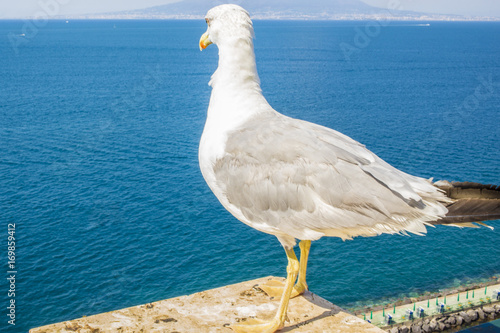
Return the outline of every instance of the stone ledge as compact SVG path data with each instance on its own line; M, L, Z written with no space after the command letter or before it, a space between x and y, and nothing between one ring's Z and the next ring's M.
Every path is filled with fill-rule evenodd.
M193 294L81 318L31 329L29 333L70 332L88 333L107 332L175 332L182 333L186 332L229 333L233 332L228 326L239 321L243 321L249 317L256 317L260 319L271 319L277 309L279 301L269 297L256 286L270 279L284 280L282 278L266 277ZM359 318L355 317L339 307L312 293L307 292L303 295L290 300L287 325L279 332L305 332L352 333L367 332L380 333L384 331Z

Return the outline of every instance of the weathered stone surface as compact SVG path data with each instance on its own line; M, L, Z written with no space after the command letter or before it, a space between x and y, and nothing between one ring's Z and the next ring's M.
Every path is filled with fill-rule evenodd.
M411 326L411 333L420 333L422 332L421 327L419 324L415 324Z
M493 313L491 313L487 316L488 320L494 320L495 318L495 314Z
M410 333L410 329L405 325L404 325L400 327L400 333Z
M470 317L466 312L462 311L459 313L462 318L463 318L464 322L468 324L469 323L471 322L471 318Z
M485 315L482 309L477 309L478 317L480 320L484 320L485 319Z
M429 324L429 326L433 332L436 329L437 325L438 325L436 320L434 319L432 319Z
M444 331L446 327L446 326L443 322L439 322L438 325L439 332L440 331Z
M250 317L255 317L259 319L268 320L274 316L280 300L272 299L256 286L274 278L268 277L179 297L124 309L31 329L30 333L72 332L120 332L124 333L141 332L164 332L235 333L229 326ZM360 318L354 316L316 295L307 291L304 295L291 299L289 304L288 317L283 331L295 333L304 332L321 332L352 333L365 332L380 333L385 332Z
M456 318L456 325L461 326L463 323L463 318L459 315L458 315L454 318Z
M449 318L446 316L441 316L443 317L439 317L437 320L437 322L444 322Z
M399 333L399 328L397 327L393 327L390 331L390 333Z
M471 321L473 321L477 320L478 316L477 312L475 310L471 309L472 310L467 311L467 315L470 317Z
M424 333L428 333L432 332L431 328L430 328L429 324L425 324L425 322L423 326L422 325L422 330Z
M450 324L451 325L455 325L456 321L455 315L454 317L453 315L449 317L448 318L445 322Z
M495 309L493 307L489 306L485 306L484 308L483 306L483 311L488 314L491 313L495 312Z

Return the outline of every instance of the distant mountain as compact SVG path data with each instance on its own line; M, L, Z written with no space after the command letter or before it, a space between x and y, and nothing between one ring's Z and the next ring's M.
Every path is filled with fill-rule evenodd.
M426 14L407 11L384 9L370 6L359 0L241 0L231 1L209 0L184 0L179 2L136 10L100 14L80 15L72 18L95 18L138 19L196 19L203 18L208 10L213 7L225 3L234 3L240 5L249 11L253 19L318 19L341 20L386 19L391 20L454 20L477 19L454 15Z
M306 1L302 0L248 0L232 1L202 0L185 0L180 2L166 5L158 6L136 11L146 14L181 15L189 15L193 16L198 15L204 16L209 9L217 5L224 3L235 3L245 8L255 17L279 16L282 17L301 17L305 16L324 17L335 15L348 13L352 14L371 13L380 12L381 10L370 6L358 0L310 0Z

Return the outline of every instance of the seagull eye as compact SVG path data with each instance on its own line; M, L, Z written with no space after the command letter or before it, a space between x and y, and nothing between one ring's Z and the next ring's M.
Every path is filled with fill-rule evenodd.
M207 18L205 18L206 23L209 25L210 24L210 20Z

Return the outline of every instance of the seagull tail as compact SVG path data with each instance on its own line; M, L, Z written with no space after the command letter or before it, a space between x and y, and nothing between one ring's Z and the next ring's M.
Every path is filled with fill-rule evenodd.
M439 181L433 184L444 191L447 196L453 201L447 205L448 213L442 218L430 224L436 225L441 224L452 225L460 227L478 227L479 224L493 229L493 228L481 222L483 221L500 219L500 186L488 184L484 184L469 182L455 182L451 183L446 181Z

